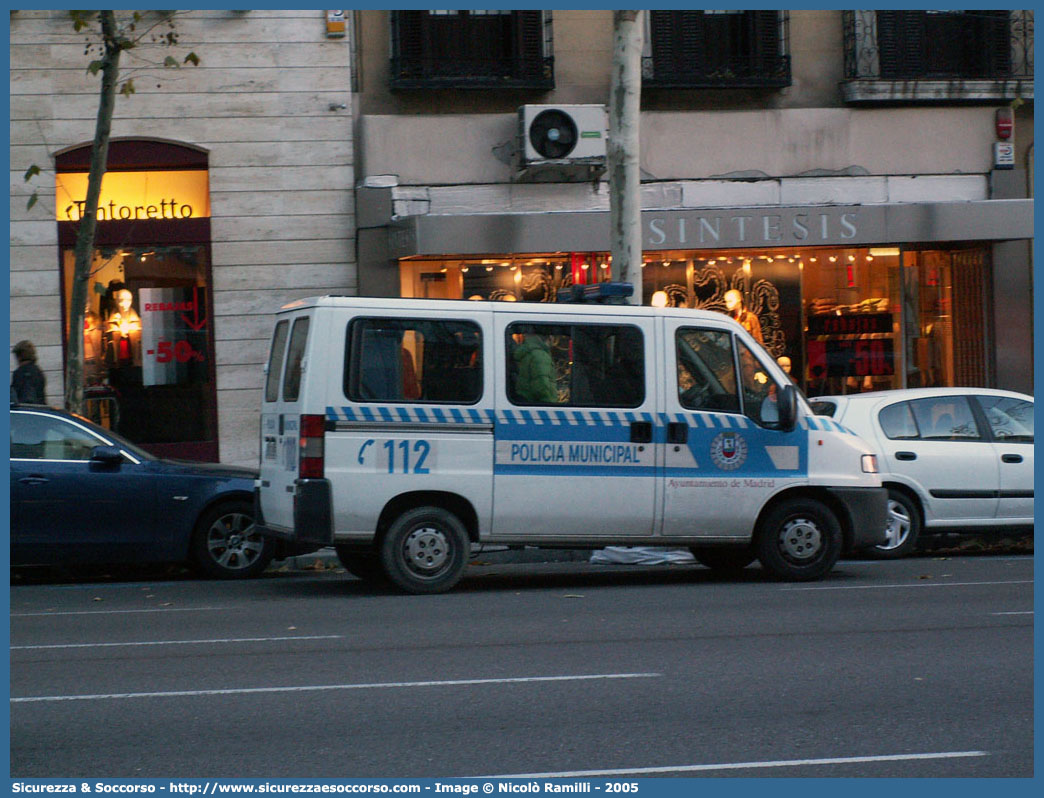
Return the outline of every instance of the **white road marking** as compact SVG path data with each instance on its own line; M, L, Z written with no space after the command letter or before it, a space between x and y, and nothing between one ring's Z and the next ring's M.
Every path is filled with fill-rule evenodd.
M218 644L256 642L270 642L308 640L339 639L344 636L338 635L293 636L271 637L213 639L125 642L86 643L9 646L10 650L30 650L53 649L120 647L204 644Z
M924 580L916 583L902 584L870 585L815 586L811 587L784 587L780 590L787 591L841 590L857 590L903 588L938 587L971 586L987 586L1011 584L1033 584L1034 580L1021 580L978 582L949 582Z
M86 611L42 612L11 613L9 617L55 617L85 615L118 614L157 613L199 611L217 611L230 609L225 607L190 607L186 608L159 608L124 610L102 610Z
M11 698L10 703L26 703L143 698L191 697L205 696L330 691L422 687L459 686L499 684L576 681L656 678L663 675L658 673L622 673L614 674L504 678L379 683L242 688L156 692L43 696Z
M1006 612L997 612L992 613L990 614L1000 616L1009 615L1033 615L1035 611L1010 611Z
M985 751L962 751L954 752L848 757L794 760L765 761L675 766L555 772L512 774L474 777L474 778L497 779L519 778L524 779L549 778L580 778L601 776L649 775L665 773L675 773L813 766L900 761L965 758L989 756Z

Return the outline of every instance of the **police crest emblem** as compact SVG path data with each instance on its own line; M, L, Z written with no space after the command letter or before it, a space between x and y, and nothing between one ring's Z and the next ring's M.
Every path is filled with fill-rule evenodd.
M711 444L710 451L711 459L719 469L730 471L739 468L746 460L748 449L747 444L741 435L733 430L721 433L714 438Z

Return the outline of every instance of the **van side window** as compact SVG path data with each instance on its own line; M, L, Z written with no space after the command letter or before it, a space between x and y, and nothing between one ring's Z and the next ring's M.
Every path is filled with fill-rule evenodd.
M746 415L757 423L770 428L779 425L778 402L779 389L767 370L747 345L740 340L738 348L743 401L743 410Z
M301 317L294 321L287 356L287 363L283 385L283 401L297 401L299 396L302 374L302 364L306 345L310 319L306 317Z
M587 407L639 407L645 400L644 340L641 330L634 326L590 324L544 324L512 323L507 328L507 396L515 405L549 405Z
M679 328L676 334L676 344L678 391L680 404L687 409L740 412L740 402L738 393L732 335L725 331L690 328Z
M479 400L482 394L482 345L480 328L472 322L452 320L369 318L356 318L348 325L344 387L347 398L359 402L425 402L471 404Z
M289 321L283 320L277 323L274 334L269 357L265 389L265 402L278 402L278 392L284 359L286 342L289 325Z

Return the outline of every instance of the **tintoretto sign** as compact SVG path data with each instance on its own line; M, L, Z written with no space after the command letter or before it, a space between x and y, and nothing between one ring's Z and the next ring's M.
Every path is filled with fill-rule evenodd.
M645 212L642 217L644 246L650 249L694 248L732 246L767 246L834 245L855 244L880 240L884 233L883 216L879 208L850 206L831 208L726 209L716 210Z

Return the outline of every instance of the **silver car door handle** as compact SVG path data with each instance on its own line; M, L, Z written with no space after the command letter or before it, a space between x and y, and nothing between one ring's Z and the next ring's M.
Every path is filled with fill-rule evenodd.
M27 485L39 485L49 483L50 480L41 476L31 476L19 479L19 483Z

